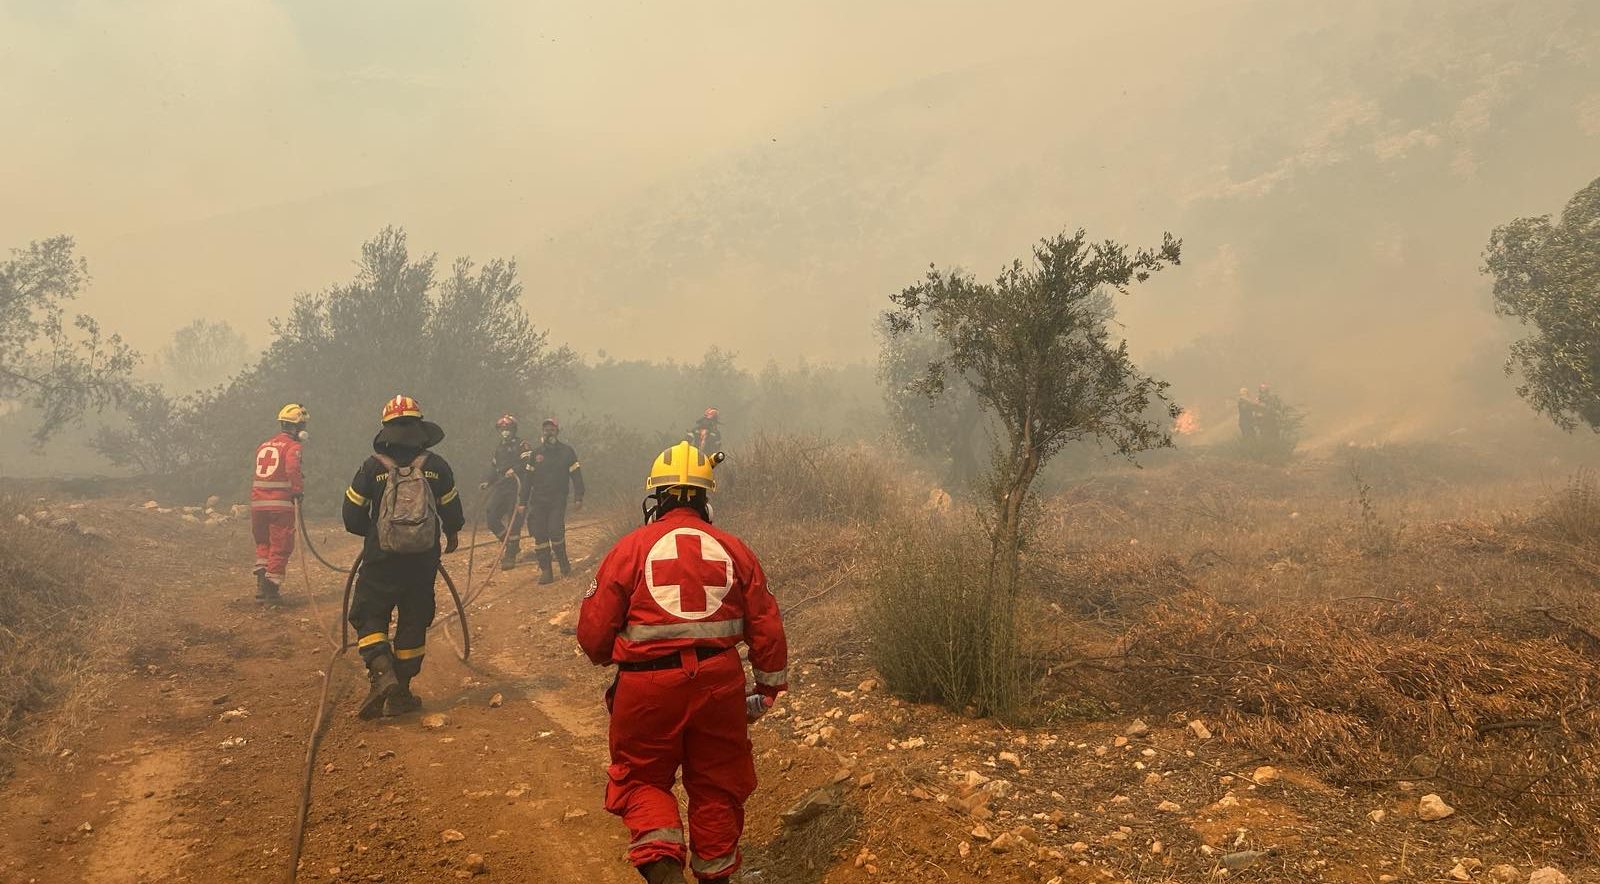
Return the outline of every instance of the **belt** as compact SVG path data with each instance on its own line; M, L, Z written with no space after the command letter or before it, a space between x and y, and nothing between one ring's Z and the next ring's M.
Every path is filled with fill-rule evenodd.
M679 652L669 654L643 661L633 662L621 662L617 664L619 670L632 672L643 671L652 671L681 668L682 664L682 658ZM694 650L696 658L703 661L734 649L730 647L721 648L696 647Z

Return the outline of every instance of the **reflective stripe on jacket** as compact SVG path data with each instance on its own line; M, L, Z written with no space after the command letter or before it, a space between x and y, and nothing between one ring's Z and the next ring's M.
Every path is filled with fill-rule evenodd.
M703 520L693 508L681 507L628 534L607 554L582 605L576 636L585 652L595 664L646 661L689 648L728 648L746 642L758 692L772 696L787 689L787 646L780 613L757 558L741 540Z

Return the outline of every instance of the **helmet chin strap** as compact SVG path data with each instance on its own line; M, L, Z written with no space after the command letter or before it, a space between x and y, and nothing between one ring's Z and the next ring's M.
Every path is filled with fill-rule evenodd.
M707 495L702 495L698 505L690 500L687 491L674 488L663 488L651 492L641 503L645 525L657 521L666 513L674 509L689 507L695 509L708 523L712 521L712 506ZM676 501L669 500L676 497Z

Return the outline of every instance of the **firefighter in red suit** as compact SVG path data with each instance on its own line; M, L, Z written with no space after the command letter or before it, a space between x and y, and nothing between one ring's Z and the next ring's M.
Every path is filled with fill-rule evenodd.
M645 486L650 493L647 523L624 537L605 557L583 603L576 635L583 650L596 665L616 664L619 670L608 695L610 763L605 808L622 817L631 834L629 859L650 884L681 881L685 861L702 884L727 881L739 868L744 803L757 785L748 728L786 688L787 646L779 610L756 557L740 539L711 525L709 499L716 460L685 442L661 452ZM672 789L680 768L689 803L687 840ZM746 643L755 687L747 691L744 668L736 646Z
M254 460L251 493L251 521L256 550L254 573L257 583L256 600L271 604L278 600L287 565L295 544L295 508L303 493L301 462L302 443L306 437L307 411L302 405L291 403L283 407L278 414L280 431L258 447Z

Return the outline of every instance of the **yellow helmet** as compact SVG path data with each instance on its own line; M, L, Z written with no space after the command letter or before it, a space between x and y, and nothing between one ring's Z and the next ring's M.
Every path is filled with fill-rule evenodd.
M281 422L292 423L298 424L306 422L309 416L308 411L301 405L295 403L291 403L286 405L279 411L277 419Z
M707 455L686 441L678 443L660 453L653 464L645 486L647 491L679 486L697 487L710 491L715 489L713 469L720 458L714 455Z

